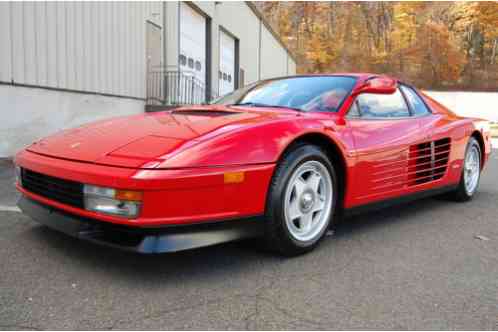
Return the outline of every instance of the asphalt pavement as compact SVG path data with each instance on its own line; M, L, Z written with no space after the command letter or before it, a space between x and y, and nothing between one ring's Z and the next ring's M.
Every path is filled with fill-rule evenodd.
M259 250L255 241L238 242L173 254L145 256L112 250L76 240L38 225L22 214L14 211L0 211L0 329L333 329L454 329L475 330L498 329L498 154L496 150L482 178L480 191L472 202L456 203L434 198L348 219L312 253L292 259L279 257ZM0 168L0 206L6 206L15 200L12 182L13 171L7 167Z

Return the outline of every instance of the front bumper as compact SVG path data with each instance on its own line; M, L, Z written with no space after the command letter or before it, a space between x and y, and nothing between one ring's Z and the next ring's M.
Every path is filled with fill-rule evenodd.
M93 185L118 189L143 191L143 203L140 215L134 219L123 218L90 211L65 204L33 193L17 185L18 190L24 195L45 205L85 218L101 220L110 223L133 227L154 228L172 225L184 225L204 222L208 223L214 220L230 220L263 214L266 202L266 194L275 164L236 165L223 167L212 167L181 169L159 169L151 170L122 168L65 160L41 155L24 150L16 155L15 165L43 174L57 178ZM224 183L224 174L228 172L245 172L245 180L240 183Z
M35 201L23 195L19 200L18 205L22 212L29 216L34 220L49 227L74 237L95 243L124 250L147 254L172 252L208 246L244 238L256 237L262 235L264 225L262 216L219 222L215 222L193 225L173 226L158 228L145 228L117 225L71 214L64 211Z

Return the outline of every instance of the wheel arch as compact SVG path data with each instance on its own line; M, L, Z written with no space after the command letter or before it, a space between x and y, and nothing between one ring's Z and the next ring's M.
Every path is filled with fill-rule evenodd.
M338 181L338 188L339 194L337 204L338 211L342 211L344 200L346 186L348 178L347 173L347 165L345 157L337 142L327 135L319 132L312 132L304 134L293 139L284 149L278 159L277 163L279 163L284 157L290 151L302 145L308 144L317 146L323 149L331 162L334 166Z

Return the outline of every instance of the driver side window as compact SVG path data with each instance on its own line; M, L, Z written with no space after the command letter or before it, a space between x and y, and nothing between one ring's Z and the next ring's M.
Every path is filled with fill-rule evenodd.
M394 94L371 94L369 93L361 94L357 97L357 101L359 108L359 112L362 118L394 118L409 117L410 113L404 98L398 88Z

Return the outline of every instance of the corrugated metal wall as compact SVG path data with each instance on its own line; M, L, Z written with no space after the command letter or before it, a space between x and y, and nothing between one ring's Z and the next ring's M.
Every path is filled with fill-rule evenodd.
M0 2L0 81L4 82L115 95L141 98L145 98L146 60L146 21L150 20L162 27L163 23L162 16L163 6L162 2Z
M261 75L260 79L265 79L275 77L288 75L288 56L286 51L275 38L265 25L262 25L261 32Z
M291 56L288 56L288 64L287 69L288 75L296 75L297 71L296 70L296 63Z

